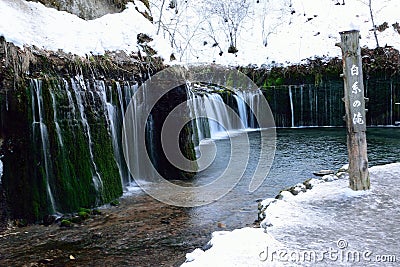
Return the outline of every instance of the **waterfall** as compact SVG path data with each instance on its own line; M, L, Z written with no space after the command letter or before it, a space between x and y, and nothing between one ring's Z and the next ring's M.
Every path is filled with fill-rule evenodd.
M310 125L308 126L314 126L313 113L313 97L312 90L309 86L308 96L309 98L310 112L309 110L310 118Z
M289 86L289 97L290 101L291 115L291 127L295 127L294 109L293 104L292 86Z
M72 119L71 117L67 118L69 119L68 122L71 122L73 118L74 119L75 119L76 113L75 106L71 92L69 89L69 85L67 81L64 79L63 78L64 85L67 95L69 106L71 108L72 112Z
M258 98L262 95L261 91L251 92L253 91L240 91L232 92L227 96L233 98L235 105L230 108L234 110L237 108L237 114L240 119L240 121L231 116L229 110L229 106L225 104L221 95L213 92L198 91L193 89L189 86L189 93L188 93L190 116L197 119L192 120L192 126L195 132L195 139L200 141L206 138L218 139L226 136L226 131L239 130L244 130L252 128L259 128L255 116L253 113L258 111Z
M129 105L130 98L133 94L133 88L129 86L129 82L124 85L124 92L122 92L121 86L119 82L115 82L118 99L118 103L113 103L112 87L110 86L107 88L104 81L96 81L96 88L100 98L102 102L105 113L109 131L112 139L112 144L114 155L115 160L119 171L122 186L125 187L130 181L130 175L125 163L122 152L121 141L122 123L125 113L125 107Z
M298 125L303 126L304 124L304 113L303 106L304 108L303 97L303 87L305 86L301 85L300 88L300 107L301 113L300 124Z
M0 186L2 184L2 180L3 170L3 163L0 159Z
M247 114L247 109L245 101L243 100L246 95L244 92L238 92L236 96L235 94L234 97L236 101L238 106L238 110L240 118L241 118L245 128L249 128L249 124Z
M117 119L116 112L116 108L111 103L107 101L106 87L104 81L96 81L97 85L95 86L100 90L98 91L100 98L102 100L103 106L107 119L108 128L110 132L112 139L112 143L114 155L118 168L121 180L121 183L124 187L124 176L122 170L122 161L119 148L118 139L118 130L116 125ZM111 97L110 99L112 99L112 95Z
M31 81L32 106L33 120L32 126L33 130L33 135L34 141L36 138L36 127L39 126L40 136L42 148L45 174L46 178L46 189L49 200L52 208L52 212L56 212L56 207L54 197L50 185L50 181L51 172L49 162L50 159L49 142L47 127L44 122L44 113L42 93L42 81L36 79Z
M124 142L123 142L125 154L125 159L128 167L135 166L129 170L131 174L135 179L142 179L146 180L147 177L155 177L154 173L155 169L147 161L146 156L147 154L155 163L154 152L155 152L153 147L154 143L153 139L154 135L154 122L151 114L146 119L145 114L151 113L147 110L146 95L146 90L137 90L134 98L132 98L131 102L126 112L125 118L129 117L133 119L129 120L125 120L123 125L126 136L123 137ZM145 140L149 147L147 151L145 144L141 140ZM134 86L130 88L134 90L138 89ZM134 140L134 143L126 142L130 140ZM144 130L143 123L145 123L145 128ZM148 150L149 150L150 154L148 154Z
M319 122L318 120L319 116L317 115L319 115L318 111L319 113L318 106L318 90L315 90L315 118L316 124L312 126L319 126Z
M204 95L203 100L204 102L205 112L207 115L207 117L215 118L216 120L211 119L208 120L209 124L210 133L210 137L214 139L220 137L220 134L228 130L232 130L233 128L227 112L226 107L225 108L215 102L218 101L224 104L222 97L218 94L213 93ZM226 128L223 127L222 124L225 125Z
M97 192L101 192L103 188L103 183L95 162L94 161L93 148L93 144L91 135L90 131L90 127L87 120L85 112L85 108L83 102L84 100L81 94L88 90L87 89L82 76L76 76L74 80L72 77L71 79L72 89L73 89L78 107L81 120L87 139L88 137L89 151L92 166L94 171L94 175L92 176L92 180L94 185ZM74 82L76 78L76 80L78 83Z
M56 100L55 97L54 92L50 90L50 94L52 99L53 115L55 125L56 129L57 136L59 141L59 145L62 147L63 147L63 143L62 139L60 126L59 126L57 118Z
M390 80L390 121L388 125L394 125L393 114L393 108L394 104L393 97L393 82L394 81Z

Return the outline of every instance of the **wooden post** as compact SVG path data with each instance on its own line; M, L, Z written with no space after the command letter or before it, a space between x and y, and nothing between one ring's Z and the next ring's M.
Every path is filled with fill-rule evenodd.
M344 89L345 96L344 98L346 114L345 117L347 128L347 142L349 161L350 188L354 190L368 190L370 187L370 183L368 167L368 161L367 154L365 104L363 78L362 70L361 51L359 43L359 31L354 30L350 31L340 32L341 38L341 43L337 44L342 50Z

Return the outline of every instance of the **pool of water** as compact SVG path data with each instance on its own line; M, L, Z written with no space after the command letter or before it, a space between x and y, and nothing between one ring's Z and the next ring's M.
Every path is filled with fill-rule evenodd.
M249 135L250 149L250 158L243 176L236 186L223 197L210 204L188 209L189 219L188 225L195 227L210 225L210 229L214 230L217 224L229 230L252 224L257 217L257 200L275 196L281 190L312 177L314 172L323 169L337 170L347 162L346 128L289 128L287 129L277 129L277 140L275 157L268 175L261 186L254 192L249 192L248 187L256 166L259 160L260 133L256 131L244 133ZM400 162L400 127L388 127L384 128L369 128L367 134L369 166L379 165L396 162ZM186 186L197 186L211 182L223 172L227 165L231 149L230 139L215 140L217 151L216 158L211 166L197 175L194 180L189 183L185 183ZM237 158L236 160L247 160L244 153L243 159ZM239 166L237 172L241 171ZM236 164L232 164L234 169Z

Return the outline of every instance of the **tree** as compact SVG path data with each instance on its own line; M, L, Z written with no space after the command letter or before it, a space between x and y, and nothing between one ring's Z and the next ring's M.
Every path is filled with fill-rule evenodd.
M237 44L237 39L241 24L248 14L250 3L246 0L234 0L230 1L226 0L221 0L217 1L213 0L205 0L203 9L205 14L209 14L213 17L218 18L221 26L229 41L228 53L238 53Z
M372 0L368 0L368 5L370 13L373 29L374 35L376 42L377 47L381 47L379 45L379 43L377 35L377 28L374 21L374 17L372 9Z
M372 28L376 44L377 48L379 48L380 47L378 39L377 30L378 32L378 27L376 26L375 19L375 13L372 7L372 0L359 0L359 1L367 6L368 6L371 20L372 24ZM384 7L383 5L381 9L385 8Z

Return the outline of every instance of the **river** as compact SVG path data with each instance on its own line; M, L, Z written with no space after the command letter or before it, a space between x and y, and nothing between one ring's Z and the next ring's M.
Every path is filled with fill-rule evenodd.
M48 226L34 225L19 229L11 229L1 236L0 266L16 266L32 263L38 264L45 263L50 266L177 266L184 261L186 253L195 248L205 246L213 231L234 229L252 225L257 217L257 200L275 196L281 190L313 176L312 172L324 169L336 170L347 163L346 132L345 128L288 128L286 129L277 129L277 142L275 158L271 170L259 189L252 193L248 192L248 186L258 160L260 141L259 131L248 132L250 143L250 159L243 177L231 191L219 200L208 205L192 208L182 208L167 205L153 199L136 187L132 186L122 199L120 207L103 207L103 215L94 217L71 228L61 228L56 225ZM400 161L400 128L394 127L368 128L367 135L369 162L370 166L380 165ZM230 152L230 144L228 139L214 140L218 150L216 160L210 168L198 174L189 185L197 185L211 182L227 164L227 156ZM70 254L74 259L70 260Z

